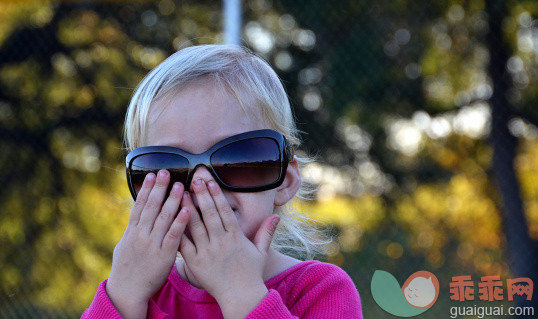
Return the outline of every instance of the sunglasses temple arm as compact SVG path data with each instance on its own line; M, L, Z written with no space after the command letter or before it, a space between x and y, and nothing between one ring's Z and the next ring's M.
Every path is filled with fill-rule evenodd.
M286 141L286 150L289 163L290 161L291 163L294 159L294 147Z

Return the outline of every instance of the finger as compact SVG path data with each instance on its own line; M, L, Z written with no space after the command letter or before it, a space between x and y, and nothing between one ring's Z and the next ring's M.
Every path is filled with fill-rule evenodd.
M182 238L187 224L189 220L190 214L189 210L187 208L183 208L178 214L171 226L169 230L163 240L162 244L162 248L166 251L178 251L179 249L180 242Z
M235 232L240 229L237 219L229 203L221 189L215 181L209 181L207 184L209 191L211 195L222 220L222 223L226 231Z
M157 216L154 226L152 230L152 236L156 237L156 242L161 243L165 235L170 228L170 226L176 216L178 212L182 196L183 196L184 188L182 184L178 182L175 182L170 192L170 196L166 199L165 203L162 208L161 212Z
M194 205L192 198L189 192L185 191L183 197L182 201L181 203L182 207L187 207L191 211L191 215L188 226L193 240L196 245L206 244L209 240L208 234L205 226L200 216L198 211Z
M140 220L138 225L145 228L149 233L153 227L156 217L161 210L163 204L163 200L166 194L167 189L170 178L170 176L167 170L160 170L157 176L155 184L153 188L150 193L145 206L141 214Z
M203 219L203 221L206 227L210 241L213 236L221 236L224 232L224 227L218 211L212 198L207 188L204 180L200 179L193 181L193 186Z
M281 218L277 215L272 215L267 218L264 221L257 232L253 241L254 245L257 247L260 252L267 253L271 244L276 228Z
M143 210L146 205L147 200L151 190L155 182L155 174L149 172L145 178L142 186L137 196L137 198L131 212L129 219L129 224L137 225L140 219L140 216Z
M183 235L180 242L179 247L179 251L183 258L184 258L185 262L187 262L195 257L197 252L196 247L193 243L187 236Z

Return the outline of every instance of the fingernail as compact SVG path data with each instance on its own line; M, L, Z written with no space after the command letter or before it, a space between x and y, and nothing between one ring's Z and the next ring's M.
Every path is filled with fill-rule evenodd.
M167 173L165 170L161 170L160 172L159 170L159 176L164 177L168 174Z
M187 199L189 196L189 192L187 191L185 191L183 195L183 199Z
M280 216L275 216L277 217L273 218L272 223L272 225L276 228L280 220Z
M201 185L203 181L200 179L198 179L194 181L193 184L197 186L200 186Z
M180 183L179 182L175 182L173 186L173 188L177 190L178 189L180 188Z
M213 188L217 185L216 184L215 182L211 180L211 181L208 182L208 187Z
M146 176L146 180L149 181L153 181L155 179L155 175L152 173L148 173Z

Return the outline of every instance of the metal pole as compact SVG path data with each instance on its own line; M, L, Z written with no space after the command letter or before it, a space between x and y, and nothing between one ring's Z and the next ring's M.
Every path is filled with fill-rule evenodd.
M224 0L224 40L225 44L230 44L241 45L241 0Z

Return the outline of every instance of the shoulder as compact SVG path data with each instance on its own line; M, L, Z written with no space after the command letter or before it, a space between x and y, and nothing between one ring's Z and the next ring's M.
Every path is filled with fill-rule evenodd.
M352 314L357 314L361 313L361 306L360 297L356 287L349 275L341 268L333 264L317 261L305 261L295 266L297 269L287 278L286 283L290 290L288 292L288 305L302 306L319 311L324 311L330 308L333 312L341 314L347 312ZM346 316L336 316L343 319ZM352 315L352 319L357 317Z
M358 294L355 286L352 280L348 274L338 266L328 263L317 261L303 261L292 267L282 274L278 281L284 281L289 288L292 295L299 296L308 292L327 293L333 290L336 292L341 292Z
M316 261L305 261L297 265L302 265L297 271L297 281L304 282L308 282L315 285L324 284L329 284L332 282L347 282L353 284L353 283L349 275L342 269L336 265L324 262Z

